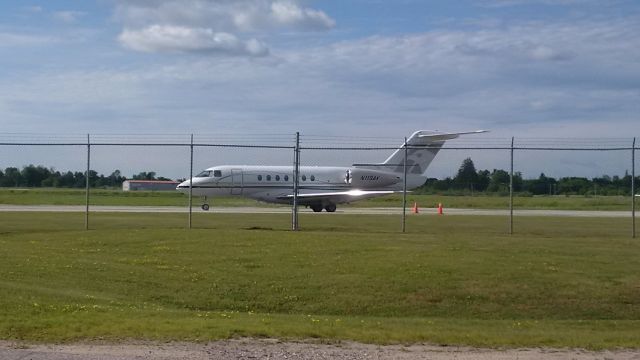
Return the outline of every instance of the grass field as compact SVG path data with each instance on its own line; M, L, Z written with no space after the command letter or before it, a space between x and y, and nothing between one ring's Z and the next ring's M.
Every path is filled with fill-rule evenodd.
M504 235L505 218L416 216L408 218L408 234L397 234L397 217L352 215L330 216L301 215L302 232L289 232L289 215L194 214L195 230L182 230L186 217L169 214L92 214L92 231L76 231L84 224L82 214L40 213L0 213L0 338L40 341L147 339L201 341L238 336L293 338L346 339L373 343L422 342L484 346L536 346L600 348L640 347L640 242L628 238L626 219L516 218L517 235Z
M514 207L521 209L597 210L630 210L631 202L630 197L614 196L586 197L582 196L555 196L523 197L515 196L514 201ZM145 191L123 192L119 190L92 189L90 195L90 203L94 205L109 205L118 206L122 205L141 206L185 206L189 203L186 195L176 192L155 192ZM83 189L8 189L0 189L0 204L35 205L39 204L48 205L85 205L85 194ZM410 193L407 200L411 205L415 202L422 207L437 207L437 203L442 203L445 208L461 208L506 209L509 205L509 198L504 196L472 196L422 195ZM344 206L367 207L401 207L402 199L401 194L397 194L356 202ZM229 196L210 199L210 203L214 206L274 206L246 198ZM200 198L194 198L194 203L198 207L201 202Z
M118 190L90 189L90 204L95 205L126 206L188 206L188 197L176 191L137 191L125 192ZM84 205L86 200L84 189L0 189L0 204L31 205ZM230 206L263 206L267 205L253 200L240 197L223 197L214 199L215 205ZM194 198L194 203L200 204L200 198Z

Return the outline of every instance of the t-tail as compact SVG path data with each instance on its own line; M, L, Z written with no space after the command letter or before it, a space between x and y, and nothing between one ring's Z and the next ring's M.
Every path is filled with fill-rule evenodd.
M413 133L407 140L407 160L406 158L407 173L413 175L422 175L426 172L427 168L446 141L457 138L461 135L483 133L487 130L480 130L468 132L454 133L444 133L436 131L426 130L421 130ZM353 166L359 168L404 173L405 159L405 144L403 143L401 147L394 151L394 153L381 164L354 164Z

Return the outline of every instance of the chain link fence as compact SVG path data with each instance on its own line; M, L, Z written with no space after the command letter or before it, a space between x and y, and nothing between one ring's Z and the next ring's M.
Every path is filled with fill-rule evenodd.
M156 199L151 194L144 208L135 211L173 211L184 214L184 227L206 228L215 227L216 217L210 214L248 213L246 227L264 227L305 229L305 217L300 221L299 215L323 210L333 212L336 204L325 203L318 209L312 200L321 192L340 193L360 189L350 176L356 167L368 169L375 175L375 167L397 152L394 171L397 176L386 195L384 187L378 188L383 199L363 209L361 203L341 198L338 204L338 213L380 215L397 220L397 232L405 232L407 217L422 198L417 194L425 189L410 191L415 184L406 185L405 180L415 164L406 163L414 151L423 151L426 147L406 145L407 138L332 136L289 134L197 134L191 135L169 134L159 135L103 134L69 135L0 133L0 169L19 169L26 164L48 162L47 166L70 169L75 187L80 179L84 179L84 205L70 210L84 213L84 229L92 228L92 214L110 210L104 203L115 207L124 203L117 200L96 202L91 196L96 192L96 169L120 169L122 173L151 168L159 174L176 174L181 181L189 181L202 170L217 165L226 165L234 175L232 186L212 198L192 193L197 188L192 183L186 195L176 194L174 199ZM566 172L569 167L580 176L593 177L595 171L624 173L629 182L616 190L619 197L625 198L629 210L617 215L630 218L628 229L615 229L635 237L635 153L638 148L634 139L494 138L482 135L469 135L435 146L439 152L427 172L427 183L432 182L435 195L426 199L429 212L436 213L439 204L437 184L444 184L435 178L451 177L459 164L471 157L484 177L503 174L503 181L493 181L493 192L503 195L490 211L475 210L467 213L504 216L506 233L517 233L517 218L521 215L537 215L521 209L513 193L522 193L522 172L531 177L535 174ZM460 194L476 197L487 185L470 181L457 190ZM268 223L251 224L255 213L271 213ZM550 183L539 186L548 186L548 195L552 197L565 190L557 187L564 184ZM260 196L252 196L249 189L254 186L270 187ZM323 172L328 167L339 175L329 183ZM280 205L263 205L259 200L277 199ZM264 170L273 165L280 166L278 173L271 174ZM542 226L561 226L547 217ZM460 200L451 213L467 206ZM24 183L20 187L55 185ZM598 185L594 181L593 197L598 197ZM352 198L357 200L369 198L361 193ZM209 211L202 210L211 204Z

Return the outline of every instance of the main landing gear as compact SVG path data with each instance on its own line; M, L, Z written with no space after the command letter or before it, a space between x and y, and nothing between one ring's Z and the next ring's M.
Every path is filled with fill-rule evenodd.
M204 199L204 203L201 205L201 209L204 211L208 211L210 207L208 203L205 201L207 201L207 197L205 195Z
M315 212L320 212L324 209L323 208L328 212L335 212L337 207L336 206L336 205L331 203L324 206L324 208L322 204L314 204L310 205L310 208Z

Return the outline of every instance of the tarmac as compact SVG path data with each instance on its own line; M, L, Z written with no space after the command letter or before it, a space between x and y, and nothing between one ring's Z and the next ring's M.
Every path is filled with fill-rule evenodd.
M631 217L631 211L558 210L532 209L518 209L513 211L515 216L534 216L569 217L597 217L614 218ZM188 207L165 206L90 206L89 212L114 212L137 213L188 213ZM291 207L218 207L212 206L209 211L204 211L199 207L194 207L192 211L196 213L205 213L214 214L218 213L237 214L278 214L291 213ZM0 205L0 212L84 212L87 208L83 205ZM322 212L316 215L332 216L337 214L370 215L402 215L402 208L380 207L369 208L351 207L337 208L335 213ZM444 208L444 215L452 215L503 216L509 216L509 209L479 209L457 208ZM437 208L421 208L418 215L438 215ZM311 209L300 207L300 213L312 213ZM407 208L407 213L411 213L413 209Z

